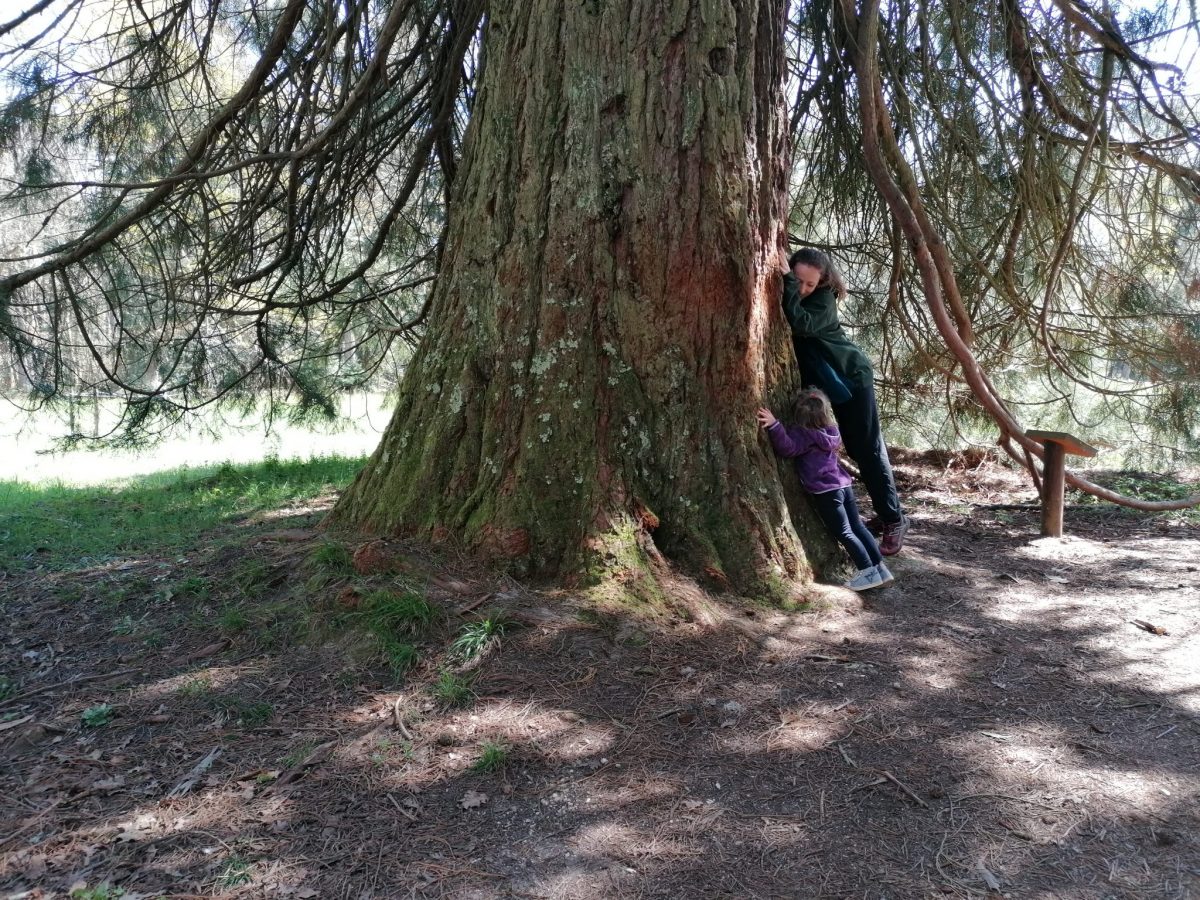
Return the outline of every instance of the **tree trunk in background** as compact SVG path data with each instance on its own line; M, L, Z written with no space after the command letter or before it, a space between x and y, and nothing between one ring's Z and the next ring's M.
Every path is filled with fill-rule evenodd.
M785 396L795 369L778 302L787 159L781 104L785 0L752 0L737 4L707 0L521 0L497 5L485 35L486 66L455 187L447 242L427 333L405 377L394 417L371 460L334 511L333 521L379 532L456 539L525 573L568 576L658 550L691 572L754 594L812 574L780 488L778 469L752 415L766 394ZM807 539L820 531L804 513L795 522Z

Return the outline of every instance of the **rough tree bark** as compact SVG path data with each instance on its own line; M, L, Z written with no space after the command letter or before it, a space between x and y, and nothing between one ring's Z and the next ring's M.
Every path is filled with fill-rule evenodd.
M791 518L775 464L752 416L765 395L783 395L795 366L777 307L788 157L782 103L785 0L570 0L521 0L496 6L484 36L486 65L450 207L447 239L427 332L405 378L397 408L380 447L333 513L333 521L376 531L453 539L526 572L566 576L663 553L690 571L756 594L812 573L804 545L829 552L805 506Z

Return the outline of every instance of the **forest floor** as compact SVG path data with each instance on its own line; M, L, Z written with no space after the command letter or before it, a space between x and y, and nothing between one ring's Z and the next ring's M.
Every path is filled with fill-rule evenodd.
M899 454L897 473L914 525L890 587L857 597L836 587L818 590L810 607L794 612L722 601L681 583L663 611L595 607L570 591L544 591L493 575L451 555L318 533L314 527L331 495L217 526L191 549L42 565L55 548L40 547L0 577L0 897L558 898L583 897L1200 897L1200 526L1194 516L1137 514L1107 506L1070 506L1064 539L1040 539L1029 486L992 458Z

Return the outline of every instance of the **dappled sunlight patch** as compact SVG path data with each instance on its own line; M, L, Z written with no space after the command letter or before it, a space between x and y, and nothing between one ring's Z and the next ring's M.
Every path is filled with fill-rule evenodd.
M582 827L569 843L580 852L594 858L619 861L634 865L648 860L681 859L696 856L701 850L674 837L617 822L601 822Z

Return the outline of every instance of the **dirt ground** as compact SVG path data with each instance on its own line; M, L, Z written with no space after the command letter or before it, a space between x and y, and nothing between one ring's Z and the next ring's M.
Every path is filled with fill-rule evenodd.
M1028 487L993 460L973 467L909 455L896 467L914 525L891 587L859 597L831 587L806 611L790 613L711 600L681 584L673 613L652 618L588 608L569 592L543 592L407 548L400 574L373 575L372 584L419 579L446 617L442 640L401 684L358 655L350 637L282 639L251 611L231 619L217 591L203 603L163 588L200 575L220 584L250 558L270 574L262 602L278 604L307 585L303 561L318 537L277 529L313 521L314 511L246 526L233 545L218 540L181 559L134 559L68 575L24 574L0 582L6 623L0 642L0 668L16 686L0 704L0 897L278 897L285 898L858 897L1200 897L1200 527L1178 516L1146 516L1106 507L1068 509L1065 539L1038 539L1037 516ZM474 701L450 708L433 691L457 625L500 609L517 624L470 669Z

